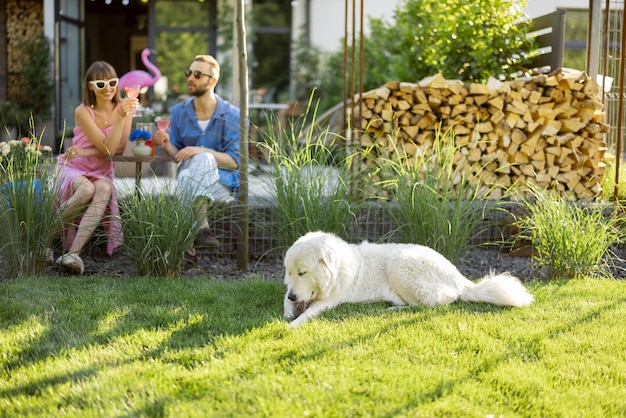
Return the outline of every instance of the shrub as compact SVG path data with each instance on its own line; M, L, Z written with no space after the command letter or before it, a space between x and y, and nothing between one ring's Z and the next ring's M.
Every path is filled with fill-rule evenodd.
M21 126L25 126L29 117L28 113L20 109L19 105L10 101L0 101L0 128L10 136L11 134L11 128L17 128Z
M53 58L51 51L50 42L41 30L20 40L17 48L20 52L21 59L15 62L14 76L10 84L7 96L11 101L0 103L0 127L15 128L21 133L28 133L29 126L35 124L30 120L47 120L50 115L50 109L54 98L53 91L53 75L51 63Z
M597 204L583 204L570 198L560 196L541 189L531 189L530 197L523 200L523 206L527 215L521 218L516 222L522 231L520 238L529 239L536 251L533 261L546 270L546 277L551 279L568 278L581 278L587 276L598 276L609 275L603 265L603 260L610 264L615 256L610 248L622 240L621 226L624 217L616 214L605 216L605 207Z
M363 78L364 92L376 88L391 80L414 82L441 72L446 79L457 79L467 82L485 82L490 76L505 77L517 72L526 63L529 52L534 49L532 40L526 37L530 21L524 19L521 5L515 0L480 0L469 2L462 0L406 0L397 7L392 20L370 19L370 34L364 38L364 71ZM322 108L327 109L340 102L343 79L337 75L344 74L344 53L342 48L331 55L323 72L320 93L324 102Z

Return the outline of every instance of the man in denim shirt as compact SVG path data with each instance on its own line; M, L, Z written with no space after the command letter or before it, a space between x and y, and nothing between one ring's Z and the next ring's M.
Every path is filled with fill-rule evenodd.
M218 246L219 242L211 234L207 219L207 206L212 199L230 200L239 187L239 140L240 110L217 95L214 90L220 76L220 66L213 56L207 55L197 55L185 73L187 80L187 91L191 98L174 106L171 111L169 133L159 129L154 135L155 142L163 146L164 152L175 159L179 164L177 175L178 183L178 194L193 204L200 230L196 241L206 246ZM196 263L198 257L193 246L185 254L186 260Z

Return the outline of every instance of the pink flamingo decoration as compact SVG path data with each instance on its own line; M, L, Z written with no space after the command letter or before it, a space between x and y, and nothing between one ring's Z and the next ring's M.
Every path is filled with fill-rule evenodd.
M147 72L140 70L134 70L127 73L120 77L119 84L119 88L122 92L126 87L140 85L142 88L142 93L149 87L155 84L161 76L161 73L157 67L149 61L149 56L151 52L149 48L145 48L141 54L142 61L146 67L154 73L153 77Z

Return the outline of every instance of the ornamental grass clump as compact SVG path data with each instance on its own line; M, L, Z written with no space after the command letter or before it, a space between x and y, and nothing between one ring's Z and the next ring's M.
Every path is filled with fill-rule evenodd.
M269 197L261 202L269 212L265 218L258 221L262 228L276 239L280 250L284 250L301 236L310 231L321 230L334 233L342 237L347 237L349 226L355 223L356 217L353 203L349 197L349 189L346 181L349 168L349 159L344 159L338 137L327 130L314 129L315 123L309 124L314 128L304 129L311 111L313 123L316 115L310 104L302 117L291 122L288 130L275 119L268 117L268 126L274 128L265 132L262 143L258 144L267 159L267 188Z
M596 276L610 276L608 269L613 264L616 256L610 248L622 242L624 217L616 212L607 214L606 205L590 203L586 204L542 189L532 188L527 198L523 200L522 205L525 210L525 216L516 221L522 232L518 238L530 240L536 252L533 261L543 270L547 279L569 279Z
M622 202L626 200L626 176L626 167L622 163L619 168L619 184L616 186L617 165L613 154L605 157L604 161L606 165L604 176L601 181L602 191L602 198L607 201L617 200Z
M7 142L0 142L0 231L0 265L2 270L0 277L11 278L39 275L45 273L47 264L50 260L54 239L54 232L59 230L59 225L54 222L54 193L52 189L52 149L41 144L41 136L37 137L32 129L31 136Z
M184 263L184 254L194 239L200 226L196 221L193 206L188 204L189 200L177 195L170 184L165 184L159 193L149 193L142 189L139 194L131 193L120 201L120 210L124 233L123 247L127 250L136 265L139 275L146 276L174 277L178 275Z
M418 153L409 160L400 160L391 158L379 159L379 170L385 181L384 188L389 191L389 200L385 201L386 210L398 229L393 233L399 242L420 244L433 248L454 263L470 246L471 239L478 231L479 224L487 217L487 212L495 209L495 204L487 200L488 189L479 179L478 175L470 176L465 167L457 167L454 163L454 156L458 149L455 145L454 132L437 130L435 135L433 148L430 152Z

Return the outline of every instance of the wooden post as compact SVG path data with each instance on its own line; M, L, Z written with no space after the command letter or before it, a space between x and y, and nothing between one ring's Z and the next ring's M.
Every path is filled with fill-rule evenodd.
M249 133L248 86L247 48L246 39L245 16L245 0L237 0L237 15L236 13L238 65L240 100L240 160L239 167L240 183L238 196L237 213L237 231L238 235L237 242L237 266L240 271L247 271L249 258L249 218L248 187Z

